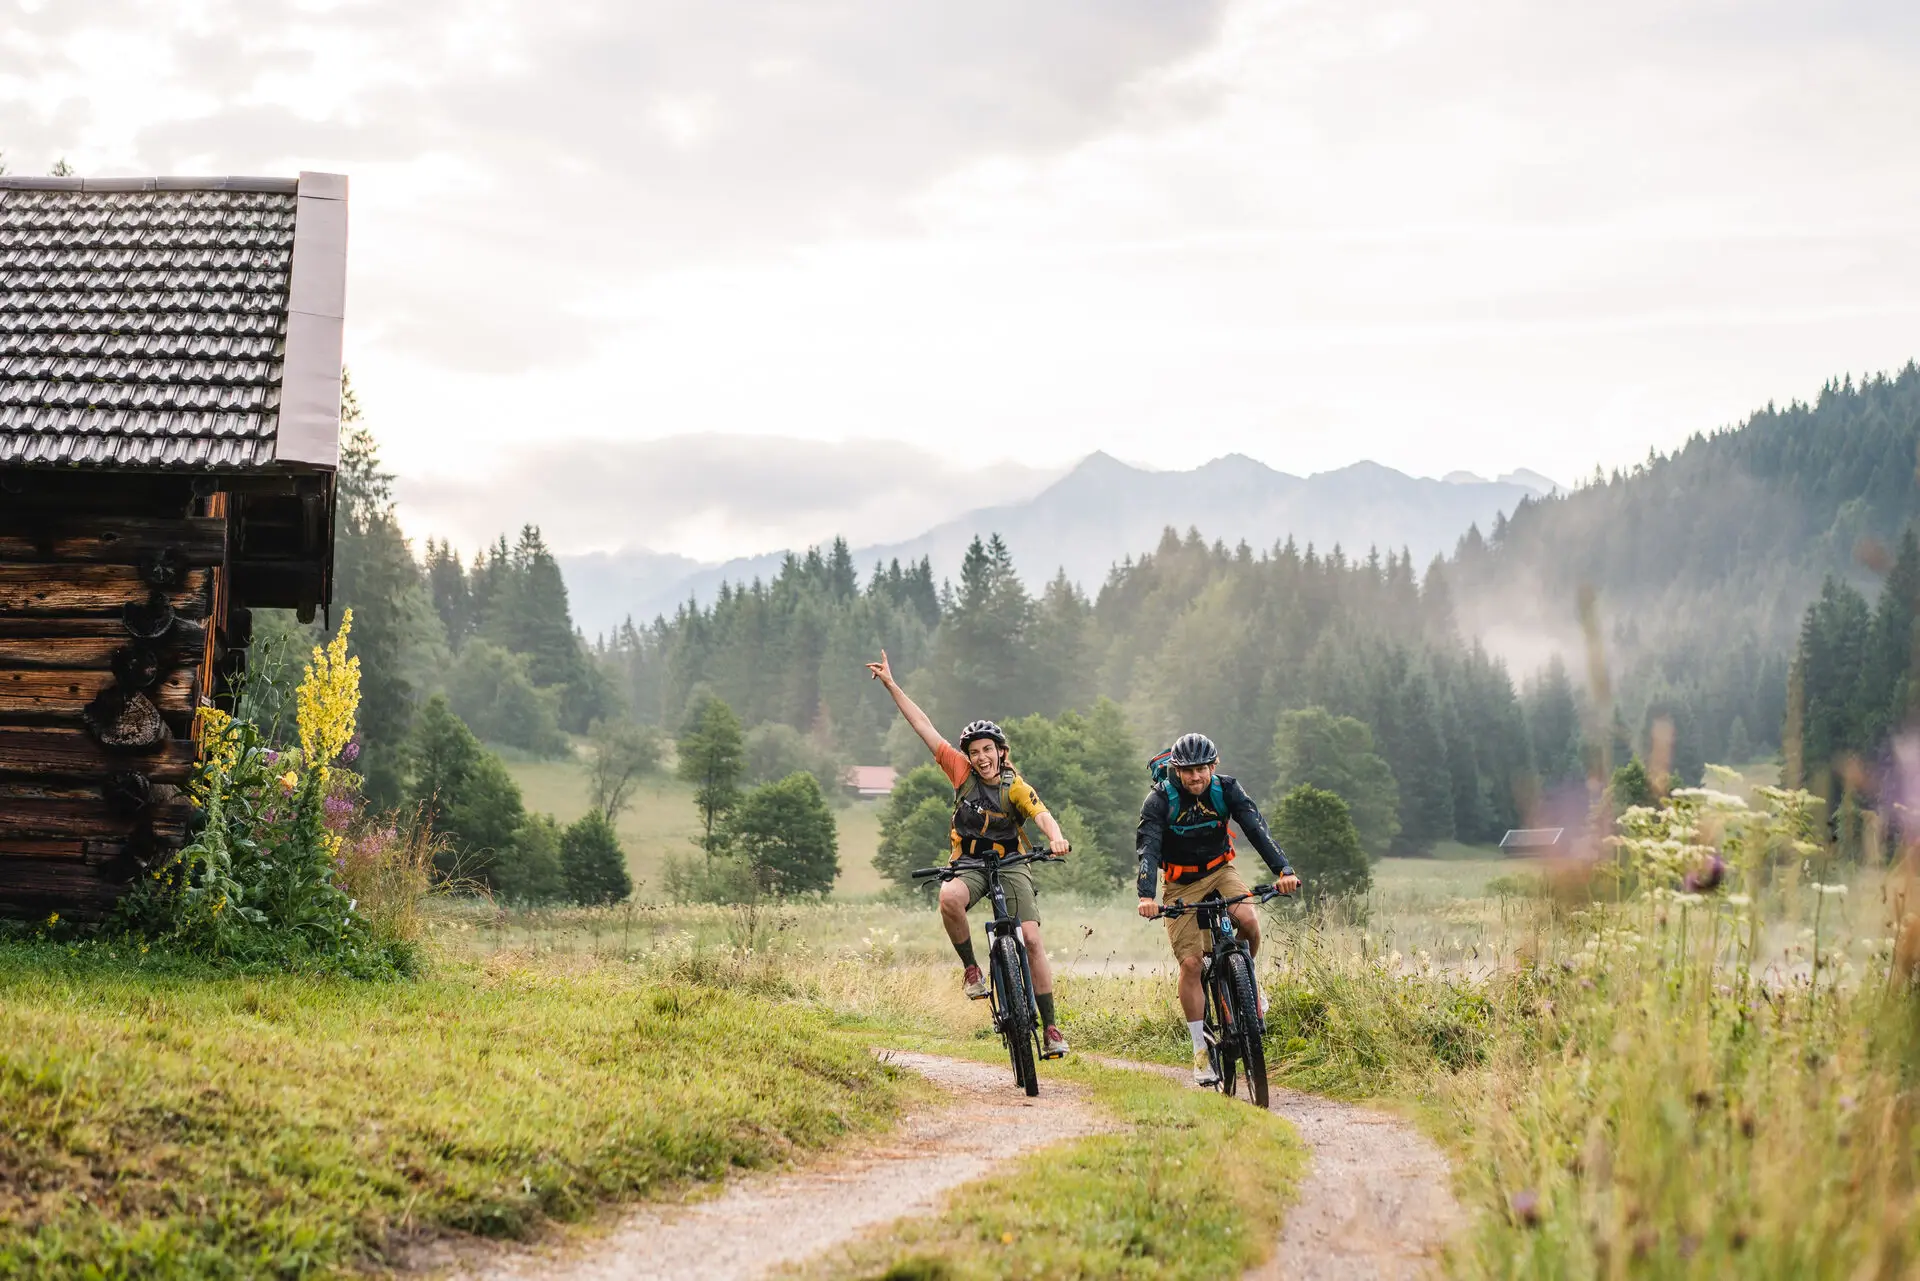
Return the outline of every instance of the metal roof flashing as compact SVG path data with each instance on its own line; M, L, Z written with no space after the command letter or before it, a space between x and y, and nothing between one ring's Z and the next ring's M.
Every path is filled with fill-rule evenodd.
M337 469L341 413L347 236L347 176L303 171L299 179L289 290L285 355L275 462Z

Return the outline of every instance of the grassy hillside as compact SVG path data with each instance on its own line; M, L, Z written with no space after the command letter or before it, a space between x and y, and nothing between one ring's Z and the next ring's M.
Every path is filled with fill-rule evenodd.
M702 825L688 785L669 779L656 779L640 786L632 807L621 816L617 828L640 901L663 900L661 872L666 856L695 852ZM585 770L575 761L509 759L508 770L521 789L528 810L550 813L563 824L573 822L588 810ZM838 896L875 894L886 886L871 865L878 843L878 806L870 802L857 802L833 811L838 831L841 874L834 890Z

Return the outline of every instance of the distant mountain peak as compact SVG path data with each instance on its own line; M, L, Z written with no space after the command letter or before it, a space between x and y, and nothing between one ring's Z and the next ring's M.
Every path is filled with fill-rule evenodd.
M1539 472L1524 468L1520 468L1503 474L1498 478L1501 483L1516 485L1531 489L1537 494L1544 496L1556 492L1566 492L1567 487Z
M1490 483L1487 478L1467 470L1455 470L1447 473L1441 478L1444 484L1483 484Z

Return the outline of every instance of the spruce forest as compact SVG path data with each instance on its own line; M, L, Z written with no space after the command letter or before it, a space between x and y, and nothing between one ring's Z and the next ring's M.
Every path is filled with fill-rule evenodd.
M1202 727L1222 744L1227 766L1261 796L1279 786L1288 746L1275 740L1286 713L1315 708L1360 723L1391 776L1393 813L1373 854L1428 852L1441 842L1491 843L1511 828L1585 802L1587 783L1638 756L1678 782L1697 782L1706 763L1780 760L1787 778L1859 807L1876 803L1867 770L1844 765L1886 758L1911 692L1912 625L1920 559L1910 534L1920 416L1920 368L1828 384L1813 403L1766 408L1739 425L1519 509L1422 567L1399 549L1224 545L1191 527L1116 565L1094 589L1016 565L997 536L975 540L955 581L938 581L929 563L857 566L844 540L789 556L772 580L725 585L713 599L588 640L573 629L562 575L537 528L527 527L470 556L431 541L417 561L400 531L372 437L356 433L343 474L340 598L360 619L355 641L367 658L368 790L394 802L410 796L405 744L418 707L434 692L486 744L559 757L597 722L633 721L671 736L709 699L726 702L745 730L809 766L828 789L843 765L925 761L862 665L885 648L904 684L949 732L975 716L1040 725L1098 708L1105 759L1135 760L1184 729ZM1055 791L1132 803L1117 764L1091 793L1061 773ZM1124 867L1125 831L1101 840Z

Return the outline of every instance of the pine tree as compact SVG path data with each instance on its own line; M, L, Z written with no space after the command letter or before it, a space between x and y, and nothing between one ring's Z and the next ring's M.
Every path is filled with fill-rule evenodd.
M1454 838L1452 784L1430 683L1424 675L1415 673L1401 687L1400 722L1408 753L1394 776L1401 789L1399 848L1408 852L1429 852L1435 843Z
M942 716L963 721L983 717L1006 717L1009 709L1021 705L1026 696L1028 675L1027 652L1028 631L1032 618L1032 604L1018 578L1004 544L996 534L985 544L976 536L963 559L960 586L947 625L940 630L933 699Z
M395 518L391 475L381 467L377 443L364 423L350 385L343 391L343 438L337 485L333 617L338 620L349 608L354 612L353 648L360 660L362 676L359 728L364 747L355 767L363 774L365 796L378 807L398 802L401 786L398 757L413 718L415 693L430 677L445 649L444 631L434 611L421 574Z
M744 743L738 717L727 703L708 694L691 708L678 740L678 778L695 786L695 802L702 816L703 834L701 843L710 858L722 844L716 824L739 800L738 782L744 767Z
M1534 764L1542 783L1550 787L1584 779L1580 706L1563 660L1556 652L1527 691L1525 707Z
M458 650L469 634L471 626L471 602L467 578L459 556L444 539L437 544L430 540L426 545L426 576L434 606L442 621L450 646Z

